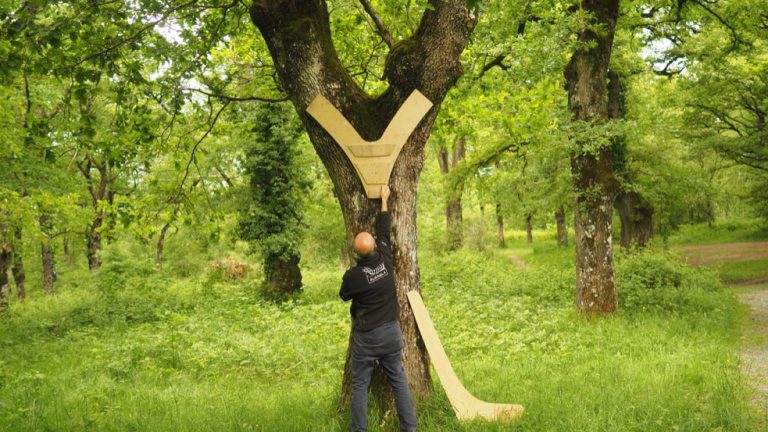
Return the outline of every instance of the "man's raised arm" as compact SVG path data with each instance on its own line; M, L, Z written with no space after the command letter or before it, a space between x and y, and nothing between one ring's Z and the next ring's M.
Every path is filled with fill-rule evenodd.
M390 188L386 185L381 186L381 209L376 221L376 235L378 240L385 242L385 246L391 248L390 238L391 224L391 219L388 210L388 200L391 193Z

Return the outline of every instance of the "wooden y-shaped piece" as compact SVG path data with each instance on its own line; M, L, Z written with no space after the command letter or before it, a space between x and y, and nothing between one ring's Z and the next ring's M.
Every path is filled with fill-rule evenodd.
M367 196L371 199L380 198L380 187L388 183L393 166L402 148L415 128L432 106L432 102L415 89L396 113L380 138L372 142L364 140L349 122L327 99L320 95L315 98L306 110L334 139L340 146L353 164L366 191Z

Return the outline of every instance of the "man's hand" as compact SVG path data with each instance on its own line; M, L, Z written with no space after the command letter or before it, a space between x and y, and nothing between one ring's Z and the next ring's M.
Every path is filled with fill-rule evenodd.
M382 185L381 188L381 198L382 202L381 207L381 211L384 212L388 211L388 200L390 196L391 192L389 186L387 185Z
M381 188L381 197L383 201L387 201L389 198L391 194L391 193L390 189L388 185L382 185Z

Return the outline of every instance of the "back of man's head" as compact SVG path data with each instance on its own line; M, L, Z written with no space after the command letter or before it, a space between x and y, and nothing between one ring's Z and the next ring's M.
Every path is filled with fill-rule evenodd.
M375 248L375 242L373 237L370 233L366 232L359 232L355 238L353 243L353 247L356 253L361 257L365 257L370 255L374 252Z

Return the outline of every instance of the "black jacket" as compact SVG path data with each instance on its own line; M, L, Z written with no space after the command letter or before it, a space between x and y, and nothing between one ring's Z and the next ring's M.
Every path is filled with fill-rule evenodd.
M400 310L396 292L393 263L393 257L390 240L391 219L389 212L380 212L376 221L376 249L369 255L358 260L356 266L349 269L344 275L339 295L345 301L352 299L350 310L353 321L353 328L360 331L367 331L387 322L397 320Z

